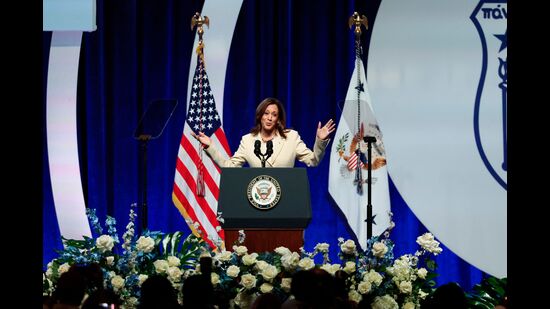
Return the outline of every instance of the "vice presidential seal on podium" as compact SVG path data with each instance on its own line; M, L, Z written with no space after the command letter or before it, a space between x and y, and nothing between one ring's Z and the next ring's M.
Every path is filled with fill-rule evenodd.
M272 208L276 206L279 201L281 197L281 187L276 179L268 175L260 175L252 179L248 185L247 192L247 197L251 205L258 209L263 210L267 210Z
M244 230L246 235L245 245L250 251L257 252L270 251L279 246L284 246L296 251L304 244L303 232L310 222L312 215L310 201L310 191L306 168L221 168L220 191L218 203L218 210L224 220L223 227L226 238L226 247L230 248L238 237L238 230Z

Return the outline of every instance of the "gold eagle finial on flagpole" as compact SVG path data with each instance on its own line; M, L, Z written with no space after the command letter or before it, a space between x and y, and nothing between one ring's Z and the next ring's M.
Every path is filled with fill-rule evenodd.
M204 59L204 55L203 51L204 45L202 37L204 33L203 26L204 25L208 26L209 28L209 18L206 16L201 16L199 12L196 12L192 18L191 19L191 30L193 30L197 25L197 32L199 36L199 40L196 52L201 59L203 63L204 64L205 64Z
M349 28L351 29L355 24L354 34L355 33L356 40L360 38L361 32L361 25L364 25L365 29L368 30L368 21L366 16L364 15L358 16L360 15L356 12L352 13L354 14L348 19Z

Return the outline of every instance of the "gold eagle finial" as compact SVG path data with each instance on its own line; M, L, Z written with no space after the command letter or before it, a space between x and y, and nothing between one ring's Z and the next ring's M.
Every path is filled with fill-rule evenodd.
M196 25L197 27L197 32L199 36L199 40L196 52L200 58L203 63L204 64L205 64L204 57L204 51L203 53L204 44L202 39L203 33L204 35L203 25L207 25L209 28L209 18L206 16L202 17L199 12L196 12L192 18L191 19L191 29L192 31Z
M355 33L356 38L359 38L361 34L361 25L363 25L367 31L368 29L368 21L366 16L364 15L359 16L358 12L354 12L352 16L348 19L348 24L350 29L355 25L354 33Z

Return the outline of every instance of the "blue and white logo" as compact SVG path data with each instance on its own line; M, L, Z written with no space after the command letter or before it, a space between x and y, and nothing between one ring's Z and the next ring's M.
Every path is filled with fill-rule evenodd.
M474 114L474 129L476 144L482 160L489 172L502 187L507 190L507 2L482 0L473 11L471 18L479 34L482 47L482 67L476 95Z

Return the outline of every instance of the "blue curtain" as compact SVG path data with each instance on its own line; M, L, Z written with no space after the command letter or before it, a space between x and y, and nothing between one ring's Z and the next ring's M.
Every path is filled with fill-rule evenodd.
M139 144L132 135L142 114L152 100L170 98L177 99L179 103L162 136L148 143L147 174L148 228L165 232L183 231L189 234L189 229L171 200L176 158L185 118L188 75L195 32L190 30L190 19L194 12L201 11L204 1L152 1L109 1L97 0L97 31L84 34L80 59L77 103L79 144L82 180L87 206L96 210L101 222L108 215L115 217L121 235L125 228L131 204L138 203L142 176ZM338 120L354 65L353 34L346 22L355 10L366 15L369 21L369 30L362 33L365 66L370 38L380 1L329 1L262 1L244 0L237 23L230 51L225 85L223 123L232 151L236 150L241 137L252 127L255 108L264 97L278 97L285 104L288 125L298 131L308 146L313 146L318 121ZM337 261L337 237L352 238L344 217L333 203L328 193L328 175L329 161L326 157L319 166L307 169L310 182L313 218L305 234L305 249L310 252L319 241L331 244L333 261ZM394 254L414 253L417 248L416 237L427 231L401 198L394 185L390 183L392 208L396 225L391 237L396 244ZM440 276L436 279L438 284L453 281L468 289L487 275L461 259L443 245L444 251L436 259ZM54 250L62 247L54 209L45 151L44 156L43 258L45 264L56 256ZM45 85L51 32L43 32L44 80Z

